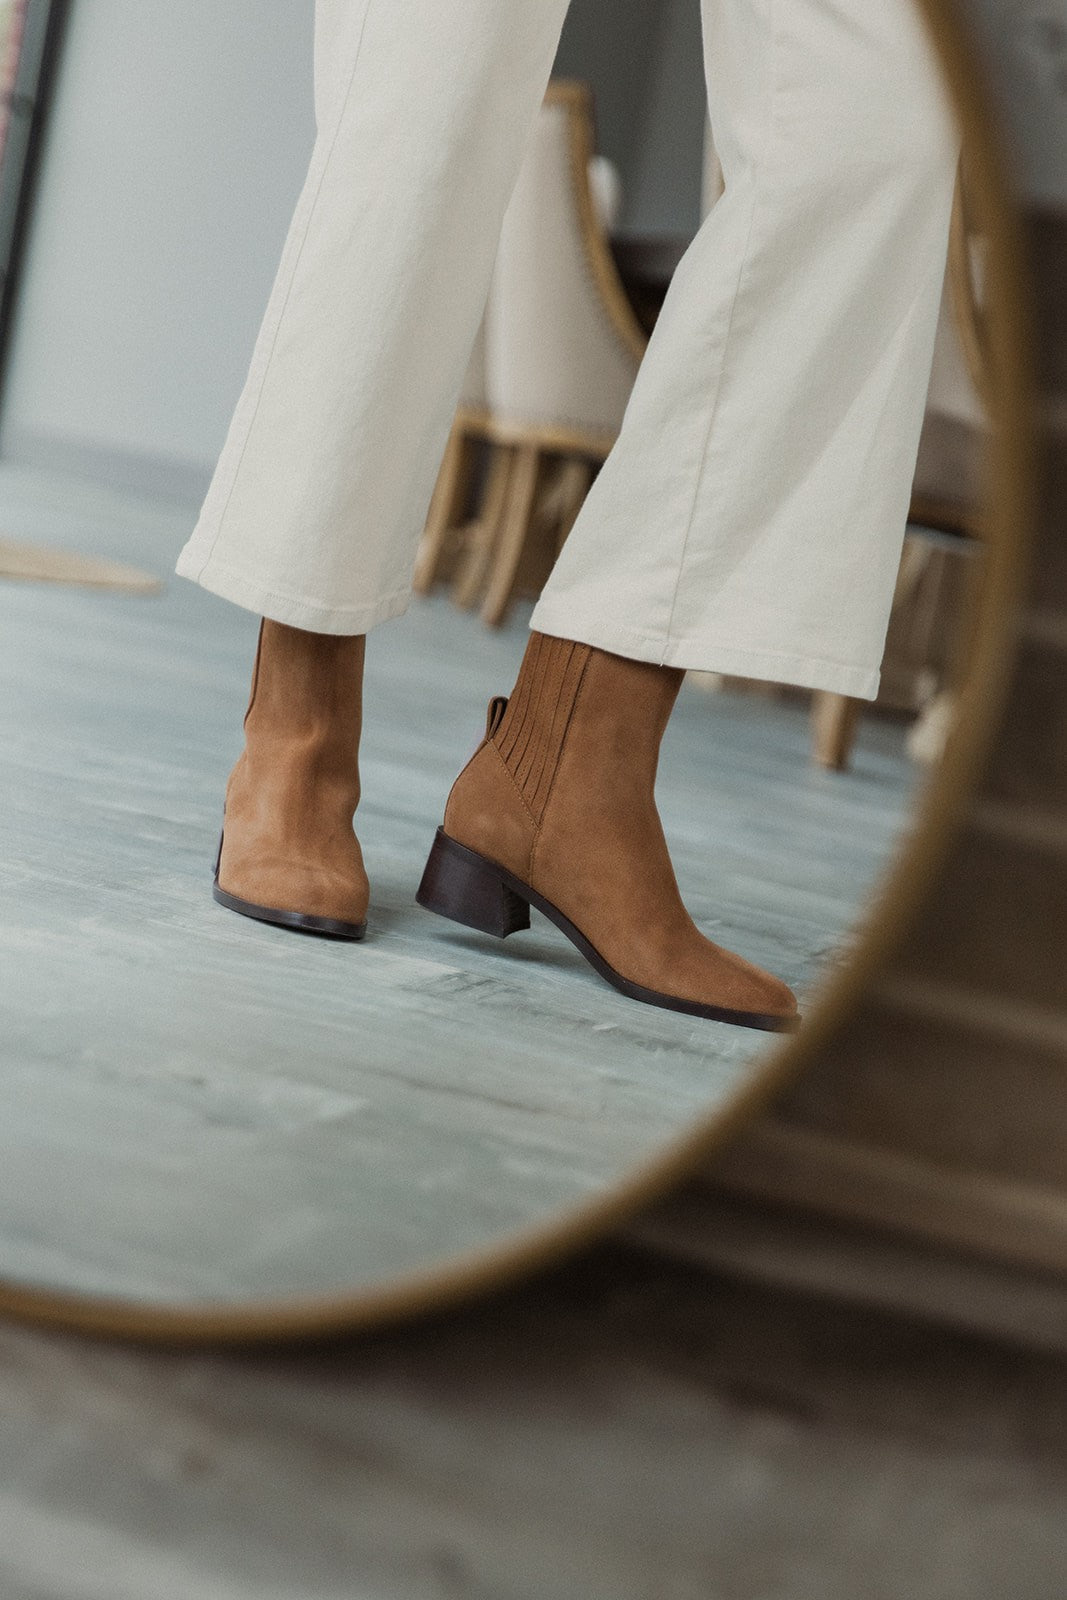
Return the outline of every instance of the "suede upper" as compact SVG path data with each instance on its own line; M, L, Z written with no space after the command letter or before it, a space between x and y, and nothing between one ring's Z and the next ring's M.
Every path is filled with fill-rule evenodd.
M365 637L316 635L265 619L261 628L249 705L245 718L245 748L232 771L227 786L219 886L230 895L259 906L359 925L365 921L370 890L352 820L360 798L359 753Z
M447 805L443 830L455 841L502 865L560 910L623 978L659 993L711 1006L788 1017L796 1015L796 998L783 982L701 935L683 905L653 796L660 744L681 684L683 672L609 654L592 647L532 633L511 700L491 718L488 736L455 783Z

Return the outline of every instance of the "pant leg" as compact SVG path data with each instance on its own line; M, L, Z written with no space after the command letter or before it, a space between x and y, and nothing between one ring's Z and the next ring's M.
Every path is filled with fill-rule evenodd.
M642 366L617 444L592 490L532 619L536 629L644 660L788 682L874 698L923 419L946 256L959 134L914 0L704 0L706 67L712 125L726 186L679 268Z
M551 69L568 0L381 0L317 0L315 48L316 140L245 383L195 529L178 560L177 572L258 613L314 632L359 633L405 609L414 557L466 364L486 298L502 219Z

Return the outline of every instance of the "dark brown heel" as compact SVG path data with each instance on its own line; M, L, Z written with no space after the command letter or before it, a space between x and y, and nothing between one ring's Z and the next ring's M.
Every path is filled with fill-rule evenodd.
M504 881L501 869L485 858L453 841L439 827L416 896L417 902L425 908L468 927L502 938L530 926L529 904Z

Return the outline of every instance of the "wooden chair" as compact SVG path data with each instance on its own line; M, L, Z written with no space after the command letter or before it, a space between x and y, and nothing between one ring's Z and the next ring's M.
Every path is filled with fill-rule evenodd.
M413 582L414 592L427 595L437 582L452 580L470 535L462 520L470 499L479 462L479 447L488 436L488 409L485 378L485 353L486 325L483 317L471 352L452 429L439 472L416 559Z
M606 234L619 197L612 169L594 155L592 96L584 84L560 80L550 85L505 221L479 345L474 353L420 549L415 586L424 593L437 579L450 577L456 602L467 607L480 602L482 618L492 627L502 624L520 587L538 592L578 513L597 467L613 445L646 343L611 256ZM462 520L478 450L487 455L479 509L467 523Z

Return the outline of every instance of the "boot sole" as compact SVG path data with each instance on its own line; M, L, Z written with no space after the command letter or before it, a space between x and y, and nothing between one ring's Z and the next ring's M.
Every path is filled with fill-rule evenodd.
M420 906L455 922L501 939L530 927L530 905L542 913L570 940L599 975L624 995L639 1002L697 1017L770 1032L794 1032L800 1027L801 1017L750 1012L689 1001L631 982L618 973L560 910L502 866L455 842L439 827L415 898Z
M366 930L366 923L356 923L274 908L245 900L230 894L220 887L218 879L223 840L221 835L214 869L213 898L222 906L240 915L295 931L354 942L363 940Z

